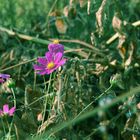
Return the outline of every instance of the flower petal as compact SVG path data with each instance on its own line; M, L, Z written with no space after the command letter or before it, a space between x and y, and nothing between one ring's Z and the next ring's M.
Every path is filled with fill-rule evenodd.
M38 72L38 74L43 75L48 74L48 72L49 71L46 70Z
M56 66L57 64L61 59L63 55L63 54L59 52L57 54L56 52L54 63L55 61Z
M40 66L35 64L34 66L33 66L35 70L44 70L46 68L44 66Z
M53 61L53 54L51 52L47 52L45 55L45 56L48 61L49 62Z
M48 45L48 49L51 53L55 53L55 54L59 52L61 52L63 55L64 51L64 46L61 44L50 44Z
M61 66L64 65L67 59L62 59L53 69L53 71L57 69Z
M45 58L38 58L37 61L38 62L43 65L46 65L47 63L47 59Z
M9 111L9 105L7 104L6 103L3 107L3 113L8 113Z
M54 67L53 69L47 70L47 74L48 74L52 73L55 69Z
M6 74L0 74L0 78L2 78L6 79L10 78L10 75Z
M13 116L13 115L15 111L16 107L12 107L9 111L9 116Z
M65 64L67 59L63 58L65 59L63 59L60 61L59 61L58 65L61 66Z
M48 46L48 50L51 52L52 52L55 44L50 43Z

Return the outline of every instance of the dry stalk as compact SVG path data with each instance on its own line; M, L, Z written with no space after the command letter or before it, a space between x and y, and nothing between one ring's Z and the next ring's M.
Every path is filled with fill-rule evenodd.
M106 0L103 0L101 4L101 5L96 13L96 18L99 31L99 33L102 33L103 31L102 19L103 13L104 8L106 4Z

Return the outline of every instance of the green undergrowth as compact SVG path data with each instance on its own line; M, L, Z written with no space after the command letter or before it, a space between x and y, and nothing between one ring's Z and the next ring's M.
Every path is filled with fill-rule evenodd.
M140 2L137 0L123 0L125 1L117 0L108 1L104 0L69 0L56 1L48 0L29 0L0 0L0 55L0 73L10 74L13 82L10 88L8 81L0 85L0 108L7 103L11 108L16 101L16 111L13 117L1 118L0 129L0 140L27 140L31 139L42 140L122 140L131 139L140 140L140 46ZM55 39L59 39L60 43L65 46L65 51L64 56L67 60L66 64L51 74L43 76L36 74L33 68L37 58L43 56L48 50L48 44Z

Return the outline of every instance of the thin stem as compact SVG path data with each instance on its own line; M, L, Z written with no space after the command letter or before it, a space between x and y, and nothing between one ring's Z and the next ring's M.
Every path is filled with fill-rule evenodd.
M112 88L112 85L109 85L111 86L107 89L101 94L93 101L86 106L73 120L75 120L77 118L89 107L96 101L98 100L105 94Z
M14 117L13 117L9 127L9 130L7 135L6 140L10 140L11 138L10 139L11 133L11 131L13 123ZM13 88L11 88L12 94L13 94L14 102L14 106L16 109L16 100L15 93ZM7 121L7 123L8 123L8 122Z
M14 107L16 107L16 100L15 93L13 88L11 88L12 94L13 94L14 102Z
M105 94L112 88L112 85L109 85L111 86L107 89L94 100L94 102L98 100Z
M16 36L22 39L34 42L46 45L48 45L50 42L46 40L42 39L41 39L27 35L18 33L3 27L0 27L0 31L5 32L10 35L12 36Z
M45 102L44 106L43 117L41 127L43 124L45 119L46 109L48 97L47 95L48 95L50 88L52 76L52 72L50 75L48 87L46 94Z
M73 43L79 44L83 46L93 50L97 52L98 54L98 52L102 52L102 50L100 50L92 45L85 42L81 40L73 39L68 39L70 40L66 39L59 39L60 42L64 42ZM52 41L55 39L53 38L48 39L51 41Z
M21 62L21 63L14 65L4 69L0 70L0 72L1 72L14 68L22 65L27 63L35 61L37 58L33 58L33 59Z
M48 21L50 14L53 10L57 2L57 0L55 0L48 13L46 20L46 24L50 25L48 23Z
M6 136L6 132L3 120L1 117L2 128L3 126L4 133Z
M115 34L111 37L111 38L106 41L107 46L108 45L112 43L114 41L119 37L119 34L117 33ZM140 20L138 21L137 21L131 24L135 27L140 26Z
M49 130L46 132L44 136L47 136L53 133L54 134L59 131L71 125L71 124L75 124L92 116L92 117L96 115L98 112L103 110L103 111L122 101L129 97L133 95L139 94L140 88L140 86L137 87L132 89L130 93L130 91L119 96L114 99L110 104L106 104L106 105L100 107L96 107L96 108L83 114L76 119L67 120L66 122L61 123L61 126L60 124L55 126L56 127L53 127Z
M61 96L62 87L62 83L61 74L58 80L59 80L59 89L57 94L57 98L58 102L57 100L58 105L57 103L58 107L57 110L59 114L60 110L60 107L61 99L60 95Z
M8 134L6 135L6 139L4 140L10 140L11 134L11 130L13 122L13 118L12 121L10 124L10 127L8 122L6 117L6 121L9 128Z
M35 92L36 84L36 72L34 72L34 80L33 89Z
M49 95L45 95L32 102L33 103L28 104L28 107L32 105L42 99L50 96L55 96L55 94L51 94Z

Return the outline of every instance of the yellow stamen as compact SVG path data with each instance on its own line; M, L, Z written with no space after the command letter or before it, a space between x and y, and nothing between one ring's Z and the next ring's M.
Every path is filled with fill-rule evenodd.
M47 64L47 68L50 69L54 68L55 65L54 62L50 62Z
M53 44L59 44L59 40L57 39L55 40L53 40Z

